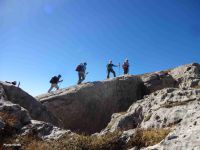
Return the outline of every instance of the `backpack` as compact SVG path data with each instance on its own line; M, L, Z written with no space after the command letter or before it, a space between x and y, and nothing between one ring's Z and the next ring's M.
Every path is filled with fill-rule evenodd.
M82 65L78 65L76 68L76 71L81 71L82 69Z
M123 64L123 69L128 69L129 65L126 63Z
M51 78L50 83L53 84L57 82L55 80L58 78L55 76Z

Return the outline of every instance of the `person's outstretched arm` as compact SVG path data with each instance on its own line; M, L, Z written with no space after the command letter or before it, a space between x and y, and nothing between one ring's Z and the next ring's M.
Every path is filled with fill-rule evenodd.
M63 80L59 80L61 81L57 81L59 82L63 82Z

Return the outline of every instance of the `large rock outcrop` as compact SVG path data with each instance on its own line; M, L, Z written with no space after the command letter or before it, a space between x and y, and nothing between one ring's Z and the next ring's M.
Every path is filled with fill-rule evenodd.
M160 90L166 88L172 87L176 87L178 86L177 83L176 79L173 78L172 75L170 75L168 71L159 71L161 72L157 72L145 74L139 76L142 80L143 81L146 88L146 94L149 94L155 91Z
M24 91L20 88L17 87L13 85L2 82L0 82L0 87L3 92L4 90L4 94L5 100L15 104L17 104L26 109L27 109L32 119L48 122L58 126L62 126L62 122L58 119L49 111L48 111L46 107L41 104L42 103L38 101L33 97Z
M18 104L14 104L9 101L6 101L7 99L5 92L1 86L0 84L0 133L9 123L10 128L16 129L16 130L20 129L25 125L29 124L31 120L31 118L27 110L19 106Z
M102 130L99 136L106 134L109 132L113 132L118 130L122 130L128 133L126 139L131 136L134 138L135 130L142 129L162 129L167 128L171 130L171 131L161 142L156 145L145 148L138 148L140 149L149 150L163 150L178 149L182 150L195 149L199 149L200 137L199 133L200 133L199 121L200 117L200 82L199 78L200 72L200 65L195 63L191 64L182 66L167 71L165 75L170 76L176 81L174 85L170 88L162 87L157 88L158 86L153 87L152 84L144 84L152 90L151 94L144 96L144 98L132 104L129 108L126 113L117 113L113 114L110 122L104 130ZM156 73L147 74L144 76L154 76L158 74L157 71ZM152 78L152 82L154 82L156 78ZM138 149L137 147L132 148L134 149Z
M196 63L191 63L193 64L189 64L181 66L178 67L170 70L169 73L177 82L178 87L182 88L186 88L199 86L200 80L200 64Z
M78 86L74 86L66 89L59 90L52 94L46 94L35 97L44 104L57 118L61 119L64 123L64 127L71 130L89 133L97 132L104 128L109 121L112 113L126 111L130 105L143 97L143 95L147 95L156 91L161 90L167 88L179 88L183 87L188 88L196 86L200 83L200 78L199 74L200 70L200 65L196 63L191 64L182 66L172 69L134 76L130 76L120 77L109 80L98 82L85 83Z
M15 104L10 101L6 94L2 85L0 85L0 148L3 141L10 136L14 135L15 134L19 136L30 135L47 140L52 139L56 139L66 134L70 135L74 134L70 131L64 130L54 126L50 123L48 123L40 121L32 120L31 116L27 110L19 105L20 104Z
M196 89L184 89L173 88L169 88L158 91L157 91L147 96L143 99L136 102L132 105L130 107L127 112L123 114L124 115L118 113L114 114L113 114L111 122L109 123L107 127L103 132L111 131L112 132L116 130L121 129L127 130L137 128L137 127L144 128L161 128L168 127L172 125L175 125L179 123L183 120L190 119L184 117L188 117L186 113L191 113L191 110L193 113L197 113L198 106L200 103L200 90Z
M36 97L52 112L59 118L64 122L64 126L66 129L70 129L74 131L78 131L88 133L92 133L97 132L104 128L110 120L111 115L115 112L119 112L126 111L131 104L139 99L143 97L145 91L144 86L140 78L133 76L128 76L124 77L120 77L109 80L107 80L100 82L94 82L86 83L66 89L60 90L52 94L47 94Z
M175 149L185 150L187 149L198 148L200 141L200 129L199 125L200 113L200 89L187 89L167 88L169 89L164 89L153 93L141 100L136 102L130 107L126 113L122 114L114 114L111 121L108 125L99 135L105 134L119 130L128 131L126 132L133 131L129 129L150 129L154 128L156 129L169 127L172 130L170 134L157 145L150 147L144 149L150 150Z
M95 82L85 83L65 89L59 90L50 94L41 95L37 97L38 101L20 89L4 83L0 83L0 140L2 131L4 131L8 121L11 121L11 127L21 131L18 135L21 136L29 134L33 134L42 139L57 139L66 134L73 136L76 135L68 130L68 131L58 128L49 123L33 120L32 119L44 120L44 117L47 116L47 122L53 122L60 119L62 120L66 129L71 129L78 132L91 133L97 132L103 129L100 133L95 133L90 137L102 137L111 132L115 133L120 130L122 134L117 139L120 150L125 144L128 148L134 147L130 150L136 150L140 149L147 150L165 150L176 149L178 150L199 149L200 137L200 128L199 124L200 118L200 65L194 62L193 64L185 65L172 69L134 76L124 76L100 82ZM167 133L153 146L146 145L146 140L143 146L137 143L130 145L132 139L137 137L139 131L147 131L147 129L154 129L151 131L163 131L167 128ZM6 119L2 112L15 118L14 122L11 120ZM53 115L53 119L46 114L50 111ZM44 114L40 118L37 111ZM39 109L33 110L34 107L39 107Z
M160 90L166 88L174 87L179 88L188 88L198 86L200 82L200 65L196 63L192 63L192 64L183 65L173 69L163 70L165 71L159 71L151 73L144 74L139 76L142 80L147 89L147 94L149 94L158 90Z

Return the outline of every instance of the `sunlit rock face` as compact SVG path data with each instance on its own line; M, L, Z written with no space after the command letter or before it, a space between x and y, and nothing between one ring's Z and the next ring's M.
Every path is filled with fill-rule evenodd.
M199 64L194 63L187 65L181 66L176 68L163 71L159 71L135 76L127 75L129 76L123 76L108 80L102 81L85 83L80 85L74 86L66 89L62 89L57 91L52 94L45 94L35 97L40 101L58 118L64 123L64 128L73 130L77 132L92 133L97 132L106 127L107 124L110 120L113 113L126 111L129 107L132 104L138 100L143 98L143 96L167 88L183 88L181 87L189 88L198 85L199 81L199 73L200 68Z
M47 109L44 105L33 97L24 91L20 88L17 87L13 85L2 82L0 82L1 89L4 91L4 97L6 97L6 100L14 104L17 104L22 107L26 109L29 113L32 119L48 122L60 127L62 126L62 122L60 121L49 111Z
M50 123L41 121L32 120L31 115L30 115L28 110L20 106L19 104L25 105L24 104L22 100L21 102L18 98L22 98L22 95L25 94L26 96L24 101L30 97L33 99L33 101L30 101L29 105L31 106L36 105L31 103L34 103L34 98L33 98L23 91L12 85L8 85L1 83L0 86L0 135L1 143L3 139L8 139L9 136L12 137L12 135L24 136L25 135L32 135L39 138L46 140L53 139L57 139L63 135L66 134L72 135L71 131L64 130L57 127ZM5 86L8 86L7 89L12 91L6 92L4 89ZM52 122L52 120L47 120L51 118L47 116L46 120L50 122ZM11 101L14 101L19 103L20 104L12 103ZM42 103L40 103L36 106L41 107ZM41 114L47 112L40 111ZM11 98L12 96L12 98L10 102L9 98ZM11 95L15 94L19 96ZM9 86L10 89L8 89ZM17 99L14 98L16 97ZM39 118L42 119L44 118Z
M86 83L79 85L66 89L60 90L52 94L45 94L37 97L38 101L39 100L58 118L62 120L66 129L70 129L77 132L92 133L97 132L104 128L110 120L113 113L118 112L126 111L131 104L137 100L142 98L145 92L145 89L142 81L139 77L135 76L127 76L125 77L120 77L100 82L92 82Z
M172 131L159 143L153 146L142 148L142 150L181 149L179 150L194 149L199 149L200 137L200 128L199 124L200 116L200 82L199 78L200 72L200 68L199 64L194 63L192 64L186 65L165 71L165 74L163 78L166 76L171 77L170 82L174 80L175 82L174 87L166 87L162 88L154 90L159 87L155 84L146 84L149 89L150 94L146 95L143 99L139 100L131 105L127 111L122 114L118 113L113 114L111 120L105 129L103 129L99 135L102 135L119 130L129 133L129 137L134 135L131 132L137 129L160 129L167 128ZM151 83L150 82L149 78L152 77L152 82L158 82L159 78L159 72L154 73L142 75L143 81ZM152 86L156 85L156 87Z
M179 149L183 150L190 149L199 149L200 137L200 128L199 124L200 118L200 64L194 63L175 68L136 76L131 75L123 76L103 81L85 83L65 89L61 89L53 93L40 95L34 98L19 88L12 85L0 82L0 140L12 133L12 135L17 133L20 136L29 134L33 134L44 140L55 139L57 140L64 135L68 135L73 136L78 134L66 129L89 134L96 133L91 136L101 136L111 132L122 131L122 135L119 139L128 143L130 139L137 136L137 130L154 129L154 131L165 129L169 129L168 135L163 136L160 142L153 146L140 147L140 149L149 150L174 149ZM65 129L59 128L53 125L62 126L62 122ZM132 149L139 149L134 144Z

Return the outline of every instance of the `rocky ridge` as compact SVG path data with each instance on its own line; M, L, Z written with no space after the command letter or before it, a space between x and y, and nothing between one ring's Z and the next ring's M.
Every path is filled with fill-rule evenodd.
M30 96L25 92L20 89L2 82L0 84L0 113L3 113L15 118L10 125L15 132L21 136L32 133L36 134L40 139L57 139L66 134L74 137L75 134L68 130L64 130L59 128L54 125L63 123L65 129L70 129L77 132L96 133L90 137L100 137L121 131L122 133L118 139L114 149L122 150L128 148L132 150L142 149L147 150L169 150L173 149L180 150L200 149L200 130L199 126L200 110L200 64L194 63L172 69L134 76L123 76L100 82L91 82L71 87L66 89L62 89L50 94L44 94L34 98ZM144 131L149 129L154 131L158 134L164 129L168 130L161 140L153 144L146 145L130 144L132 140L137 139L138 134L138 130ZM5 115L0 114L0 137L8 124ZM45 115L39 116L37 110ZM39 109L33 110L36 105ZM46 121L45 122L37 121L38 120ZM124 144L129 146L124 146ZM108 149L113 149L109 147Z
M199 137L200 130L199 126L200 110L200 91L199 87L200 83L199 76L200 78L200 66L197 64L190 64L173 69L168 71L168 75L170 75L175 81L174 87L168 88L164 87L164 88L160 90L156 90L148 95L144 96L144 98L132 104L127 111L122 114L120 113L113 114L110 122L106 128L101 131L100 135L105 134L109 132L113 132L117 130L122 130L127 132L130 134L126 137L134 136L135 132L132 132L137 129L155 129L170 128L171 131L161 142L154 146L141 149L150 150L167 150L174 149L179 150L200 149L200 135ZM140 149L142 148L134 147L134 149Z

